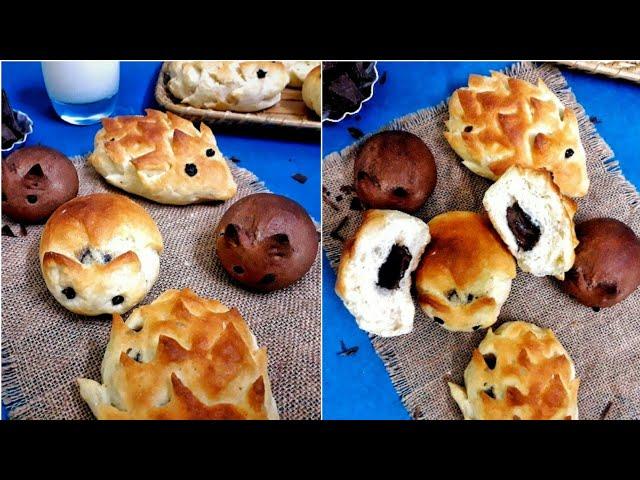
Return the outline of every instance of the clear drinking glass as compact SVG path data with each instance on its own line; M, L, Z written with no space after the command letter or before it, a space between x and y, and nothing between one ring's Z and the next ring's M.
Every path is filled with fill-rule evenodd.
M87 125L96 123L102 118L107 117L113 113L115 106L119 87L120 69L120 61L47 61L42 63L42 69L46 89L55 110L60 117L67 122L78 125Z

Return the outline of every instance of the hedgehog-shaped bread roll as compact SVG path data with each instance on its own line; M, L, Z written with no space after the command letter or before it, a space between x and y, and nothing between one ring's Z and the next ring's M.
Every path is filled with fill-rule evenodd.
M237 187L227 163L217 146L215 138L209 127L201 122L199 131L191 122L169 112L165 113L148 108L145 116L124 116L102 119L103 128L96 134L94 148L88 162L111 184L126 191L160 203L182 205L213 200L228 200L236 194Z
M101 367L102 383L82 378L78 380L81 395L98 419L161 419L165 420L218 419L278 419L278 411L271 392L267 369L267 354L265 349L258 347L256 339L237 310L227 308L218 301L199 297L189 289L166 291L152 303L138 308L132 312L125 323L118 313L113 316L111 333Z
M444 135L451 146L462 159L464 165L475 173L495 181L511 166L515 164L525 167L548 170L552 175L562 194L573 197L581 197L586 194L589 186L586 165L586 155L580 139L577 120L574 112L564 106L541 79L536 85L493 71L490 77L470 75L468 85L455 91L449 101L449 117Z

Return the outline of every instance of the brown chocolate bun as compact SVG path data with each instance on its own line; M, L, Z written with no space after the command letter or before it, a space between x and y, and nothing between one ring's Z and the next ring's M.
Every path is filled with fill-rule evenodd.
M286 287L301 278L310 268L314 262L317 252L319 238L311 218L299 204L283 196L267 193L259 193L244 197L232 205L224 214L216 230L216 250L222 264L231 277L249 289L266 292Z
M76 196L78 192L78 178L76 169L66 156L54 149L42 146L35 146L21 149L13 153L6 159L2 161L2 211L18 222L25 223L39 223L45 220L61 205Z
M393 209L408 212L414 212L424 204L435 188L437 175L434 157L423 141L415 135L404 131L385 131L376 134L367 139L361 147L354 162L354 179L357 195L366 207L380 209Z
M609 218L595 218L576 225L576 233L579 243L575 251L576 256L574 266L566 274L562 286L565 291L586 306L598 308L614 306L631 294L640 284L640 241L631 229L620 221Z

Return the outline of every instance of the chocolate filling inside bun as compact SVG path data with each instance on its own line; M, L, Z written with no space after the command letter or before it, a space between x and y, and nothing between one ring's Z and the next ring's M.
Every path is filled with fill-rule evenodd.
M507 223L515 238L519 248L525 251L531 250L537 243L540 237L540 228L533 222L531 218L520 206L517 201L514 204L507 208L506 212L507 216Z
M399 288L399 284L411 262L412 256L408 248L398 244L394 244L392 247L390 252L385 261L381 266L378 273L378 286L391 290Z

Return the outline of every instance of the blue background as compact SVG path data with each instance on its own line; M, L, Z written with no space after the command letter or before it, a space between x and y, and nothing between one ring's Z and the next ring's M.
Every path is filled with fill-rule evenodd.
M335 276L324 256L323 272L323 419L410 419L394 389L381 360L377 356L365 332L358 329L353 319L334 292ZM486 73L509 66L511 62L378 62L378 73L388 72L384 85L376 84L373 98L362 107L358 120L352 116L337 124L323 124L323 155L342 149L355 141L346 128L356 127L367 133L373 132L396 118L423 108L436 105L447 98L457 88L466 85L469 73ZM640 185L640 162L637 142L640 137L640 85L562 68L563 73L577 98L590 116L598 118L597 130L612 148L625 176L636 185ZM359 351L354 356L337 356L342 339L348 347L359 346Z
M302 137L295 132L282 130L244 132L239 130L222 133L213 125L212 128L222 153L228 158L234 156L241 160L238 166L251 170L262 180L271 191L285 195L300 203L315 220L320 220L320 134ZM50 103L46 92L39 62L2 62L2 86L6 91L12 107L28 114L34 123L34 132L29 136L25 145L43 144L57 149L69 156L92 152L95 133L101 128L100 124L89 126L78 126L67 124L58 118ZM145 108L158 108L153 94L161 62L122 62L119 95L115 115L126 114L142 114ZM301 173L309 177L304 185L290 178L297 173ZM2 416L7 416L3 405Z

